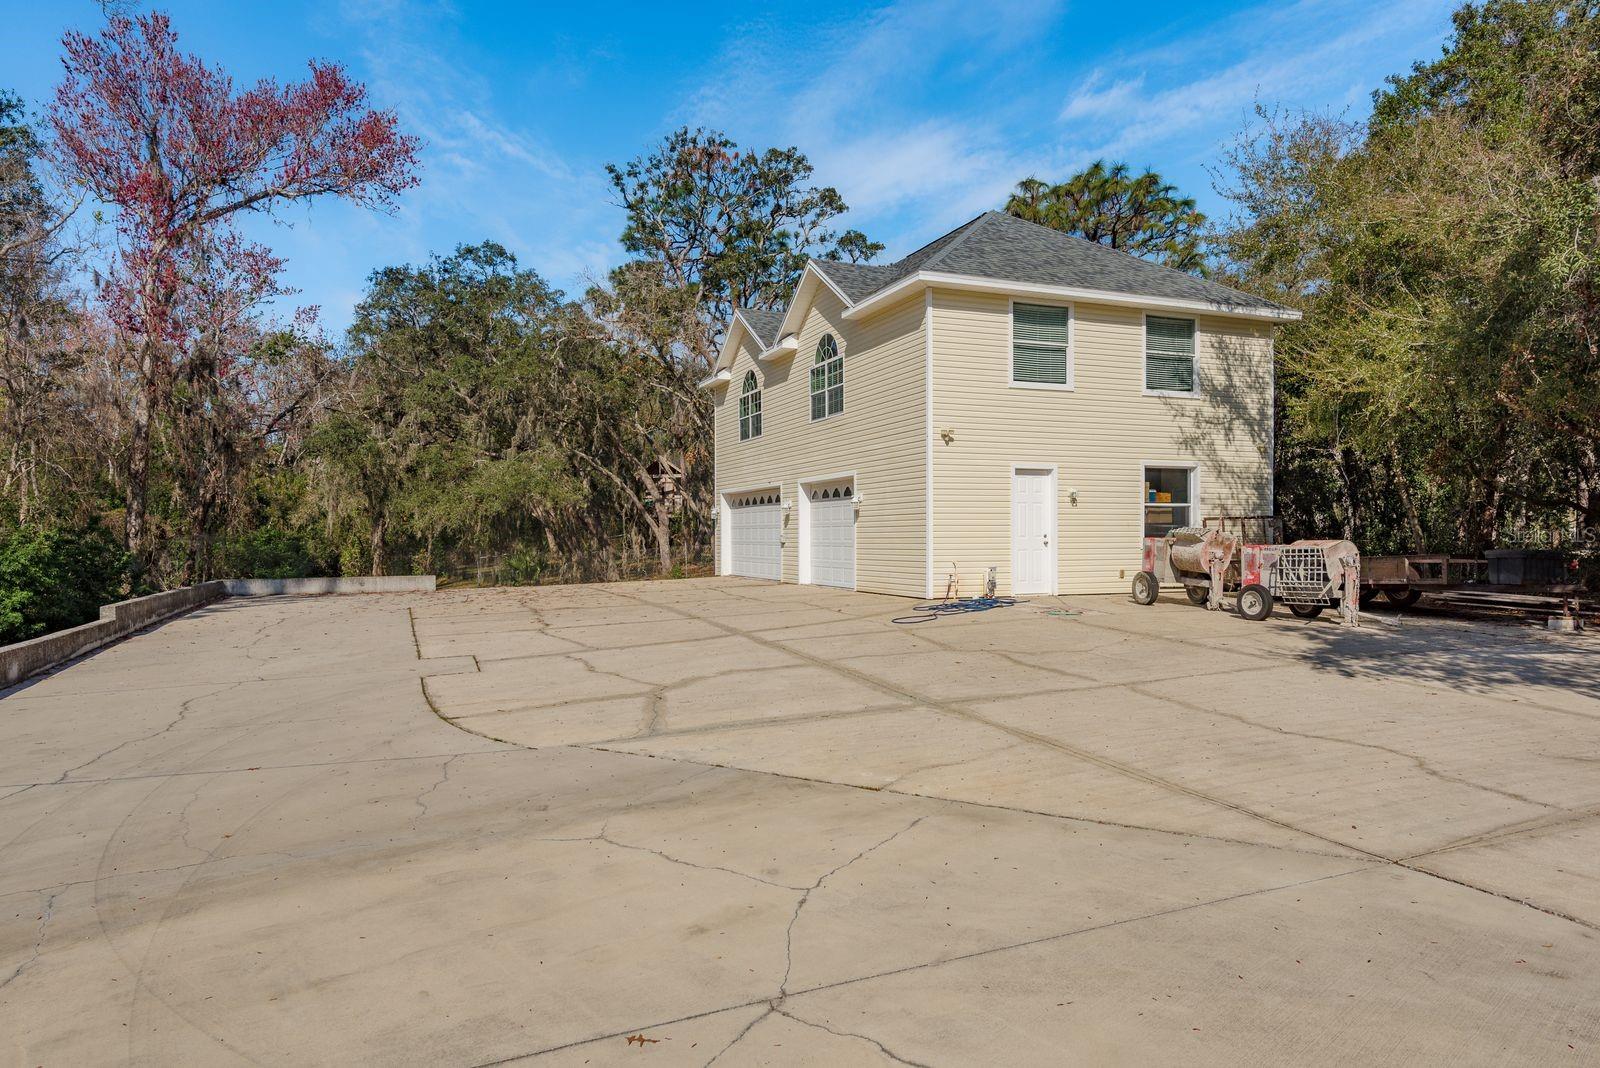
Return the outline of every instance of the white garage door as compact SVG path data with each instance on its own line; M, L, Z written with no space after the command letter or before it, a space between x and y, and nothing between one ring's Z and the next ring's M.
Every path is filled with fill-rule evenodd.
M855 585L855 513L853 484L848 481L806 487L809 530L810 581L815 584L853 589Z
M781 529L781 497L777 489L733 495L729 498L732 534L731 541L732 551L731 570L733 574L747 577L780 580L782 568Z

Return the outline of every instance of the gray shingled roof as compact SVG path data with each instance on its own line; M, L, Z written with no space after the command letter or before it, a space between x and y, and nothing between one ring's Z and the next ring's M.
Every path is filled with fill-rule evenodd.
M1128 253L991 210L893 264L883 266L820 262L816 265L856 303L920 270L1002 281L1109 291L1147 297L1200 301L1243 310L1280 310L1279 304L1134 257Z
M752 329L763 346L769 348L778 341L778 332L784 318L784 311L741 307L737 311Z

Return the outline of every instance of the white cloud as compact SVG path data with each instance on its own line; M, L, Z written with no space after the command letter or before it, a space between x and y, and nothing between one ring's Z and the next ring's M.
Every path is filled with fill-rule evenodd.
M1062 121L1120 115L1138 100L1144 83L1144 74L1105 85L1106 77L1104 70L1096 70L1065 102L1059 116Z
M1225 18L1202 19L1128 35L1138 50L1118 53L1115 45L1074 53L1072 45L1101 35L1100 15L1042 0L1006 5L982 5L945 0L896 0L847 19L798 29L761 21L734 28L709 80L688 94L675 119L720 127L746 144L795 144L813 160L818 181L836 186L853 209L848 222L890 243L889 255L900 254L983 209L999 206L1016 181L1025 176L1061 177L1097 158L1123 159L1181 175L1187 187L1205 186L1199 162L1214 158L1217 143L1245 123L1255 99L1295 106L1360 106L1379 78L1428 53L1447 29L1450 0L1303 0L1289 4L1265 2Z
M1096 72L1066 98L1059 118L1094 148L1092 156L1117 156L1213 128L1222 117L1232 129L1245 118L1256 99L1302 107L1331 99L1358 100L1371 86L1362 86L1353 94L1349 74L1376 50L1399 45L1408 56L1420 36L1436 36L1452 0L1414 0L1405 4L1361 3L1348 0L1304 0L1286 8L1263 8L1247 12L1189 43L1192 54L1229 60L1226 66L1146 92L1145 86L1155 72L1175 69L1175 45L1163 42L1145 53L1132 55ZM1108 135L1104 120L1115 119L1116 126ZM1072 125L1095 119L1080 131Z
M852 209L848 224L868 226L873 237L894 240L898 213L916 212L917 224L905 227L907 244L892 244L891 255L927 241L929 219L956 222L998 204L1020 174L1041 162L1040 153L1020 152L1009 144L988 105L969 112L930 115L927 87L952 78L981 82L1037 48L1037 30L1059 12L1060 0L1023 0L1012 4L980 5L960 0L897 0L841 22L815 25L803 33L761 22L737 28L710 81L689 94L678 121L716 126L751 144L796 144L816 167L816 181L837 187Z

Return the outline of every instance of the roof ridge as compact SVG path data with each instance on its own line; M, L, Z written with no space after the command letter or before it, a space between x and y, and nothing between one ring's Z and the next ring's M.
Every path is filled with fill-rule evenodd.
M921 263L917 270L926 269L941 260L965 241L979 228L978 224L996 212L990 210L984 212L923 247L926 248L959 231L964 231ZM916 254L912 253L902 258L902 262Z
M903 265L928 249L951 237L958 232L973 225L982 216L980 215L964 222L928 241L888 264L870 264L866 266L875 266L890 270L903 270Z

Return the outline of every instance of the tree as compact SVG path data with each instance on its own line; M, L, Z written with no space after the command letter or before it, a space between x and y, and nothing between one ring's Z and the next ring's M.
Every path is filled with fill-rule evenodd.
M1125 162L1109 166L1100 160L1062 183L1052 184L1031 177L1020 182L1005 206L1007 213L1182 270L1199 271L1204 266L1200 232L1206 220L1192 198L1177 197L1177 189L1151 170L1134 178Z
M1151 171L1135 177L1124 162L1111 165L1098 161L1060 184L1053 184L1031 177L1020 182L1004 207L1008 214L1146 258L1178 270L1201 273L1205 264L1200 232L1206 220L1193 199L1178 196L1176 188Z
M864 263L884 248L855 229L837 232L828 225L848 210L836 188L809 184L814 168L797 148L746 149L720 132L681 128L640 158L607 168L617 200L626 213L622 245L636 259L611 273L608 285L591 288L587 302L601 341L630 360L626 378L646 401L649 418L625 424L639 453L625 471L609 470L605 473L642 512L656 540L659 565L671 566L671 530L676 509L699 535L709 530L711 419L708 400L695 384L710 371L735 307L779 308L786 304L809 257Z
M331 195L382 209L414 182L418 140L401 132L393 112L367 108L365 89L335 64L311 61L308 81L283 86L266 79L239 93L225 72L179 50L169 17L155 12L132 19L114 15L99 35L70 32L63 38L65 74L50 111L54 158L65 176L100 201L116 207L120 249L103 296L132 356L137 379L125 473L126 543L143 566L153 553L147 529L152 423L168 400L176 354L185 340L178 316L183 288L218 248L247 253L265 267L265 250L245 250L231 228L241 212L265 212L289 202Z
M77 350L83 325L68 284L68 266L73 250L60 240L61 231L72 210L59 206L39 177L40 144L16 97L0 91L0 446L6 455L2 488L8 517L22 523L32 523L63 496L56 490L75 481L84 467L79 456L69 456L62 447L68 429L82 423L84 399L71 397L71 379L82 358ZM73 522L88 518L75 514Z
M680 128L645 155L623 165L607 165L607 174L627 220L621 239L625 251L657 265L665 284L694 293L704 316L698 336L685 339L698 363L691 372L703 374L735 306L780 307L788 299L808 257L869 260L884 248L853 229L837 234L827 224L848 210L836 188L808 185L814 168L796 148L743 149L721 132Z
M1306 319L1283 329L1278 347L1284 463L1327 457L1278 472L1288 511L1332 500L1337 520L1366 547L1475 551L1516 536L1519 527L1600 527L1600 169L1600 17L1586 5L1497 2L1458 10L1455 36L1441 57L1389 82L1365 128L1267 112L1230 158L1231 176L1223 190L1240 210L1223 228L1217 245L1229 280L1304 308Z
M100 607L121 597L126 589L128 560L113 536L94 523L72 530L19 526L0 533L0 644L22 641L58 629L79 625L97 618Z
M520 270L510 252L487 241L419 266L391 267L375 272L349 332L351 383L349 395L317 430L309 446L330 513L356 506L368 535L367 564L373 574L384 573L395 545L421 552L431 562L448 551L500 547L543 537L547 546L568 539L588 494L571 458L589 445L589 435L573 432L583 397L595 384L574 359L577 312L533 271Z

